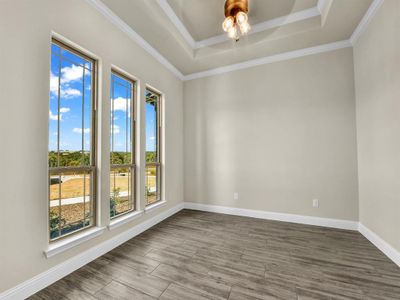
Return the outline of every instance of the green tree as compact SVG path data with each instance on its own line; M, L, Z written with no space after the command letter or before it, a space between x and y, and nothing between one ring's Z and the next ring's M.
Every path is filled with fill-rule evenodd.
M112 194L110 198L110 217L113 217L117 215L116 206L116 202L119 196L120 192L120 188L115 188L114 190L113 188Z

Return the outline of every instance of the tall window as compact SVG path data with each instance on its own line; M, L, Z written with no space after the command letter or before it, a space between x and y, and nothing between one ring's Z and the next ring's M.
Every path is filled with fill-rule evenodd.
M151 90L147 89L146 92L146 180L145 184L147 205L154 203L161 200L161 161L160 142L161 136L160 131L161 127L160 116L161 106L160 95Z
M49 216L50 240L54 240L80 230L93 226L95 222L95 114L95 61L57 41L53 40L51 46L50 98L49 103L49 150L48 154L49 172Z
M134 117L134 91L135 83L131 80L115 72L112 72L111 79L111 112L110 161L111 165L110 184L110 217L113 218L125 213L135 210L134 196L135 194L134 189L135 175L134 138L135 128L133 119Z

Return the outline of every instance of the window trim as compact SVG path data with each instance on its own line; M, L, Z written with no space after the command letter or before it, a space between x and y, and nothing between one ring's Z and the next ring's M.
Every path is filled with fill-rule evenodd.
M154 205L165 201L163 198L163 183L162 185L163 175L162 177L163 172L162 159L163 159L162 150L163 136L162 132L163 128L162 124L162 114L163 108L162 104L163 94L159 91L152 87L146 84L145 93L145 103L147 103L147 91L151 92L157 96L157 103L158 107L157 114L157 135L156 152L157 150L156 162L147 162L147 158L146 149L145 150L145 170L147 166L156 166L158 169L158 177L156 181L157 187L158 189L159 199L152 203L148 203L147 198L147 192L145 189L145 199L146 201L145 206L145 210L149 211L153 206L157 207L160 205Z
M50 249L53 244L56 248L57 245L66 243L70 240L80 239L81 236L87 236L86 232L91 229L93 230L98 229L97 192L97 178L98 174L97 170L98 166L97 161L97 127L98 87L98 59L88 55L86 50L78 50L79 46L73 46L71 42L64 42L62 38L55 34L51 38L50 46L54 44L92 63L91 76L91 130L90 137L91 135L90 163L88 166L68 167L49 167L49 150L47 150L47 178L46 180L48 192L47 201L47 237ZM92 177L90 182L92 209L92 224L52 239L50 237L50 186L49 181L52 172L61 172L65 170L66 171L75 170L91 172ZM48 128L48 139L47 143L49 144L49 125ZM52 55L51 50L49 55Z
M87 230L81 231L73 232L77 234L72 234L64 238L56 240L49 244L47 248L44 252L47 259L53 256L68 250L87 241L97 237L101 235L105 231L106 227L91 226L93 227L86 227Z
M128 213L119 214L117 218L110 219L110 222L107 229L112 230L119 227L123 225L139 218L142 216L143 216L144 212L143 210L133 210L135 211L131 211Z
M119 214L112 217L108 214L109 216L110 224L117 222L112 222L121 217L127 218L127 215L133 214L138 211L137 190L137 151L136 147L137 143L136 139L137 137L137 120L136 115L137 107L136 105L137 101L137 97L138 81L132 76L131 76L124 71L116 67L112 66L111 71L111 77L115 75L127 81L132 84L131 91L131 106L130 110L131 116L131 124L130 128L131 132L131 163L129 164L114 165L110 163L110 175L112 168L125 167L129 167L131 171L131 186L132 190L131 194L133 207L129 210ZM110 125L114 126L114 112L110 105L110 109L112 114L112 120L110 120ZM110 91L113 87L110 83ZM110 154L114 152L110 150ZM110 136L112 133L110 131Z

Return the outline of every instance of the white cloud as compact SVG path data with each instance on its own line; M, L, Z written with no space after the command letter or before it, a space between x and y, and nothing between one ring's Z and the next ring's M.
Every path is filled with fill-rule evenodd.
M114 107L114 111L124 111L125 113L127 106L127 100L126 98L118 97L113 100ZM129 108L130 104L128 101L128 110Z
M61 107L63 108L60 108L60 113L66 113L70 111L70 108L65 107Z
M51 72L50 77L50 91L55 94L59 93L58 92L58 77L56 76Z
M69 83L75 81L80 80L83 76L83 69L81 66L73 65L70 67L65 67L61 69L60 96L64 98L72 98L77 96L81 96L81 91L73 88L69 87ZM58 91L59 80L57 76L51 72L50 77L50 89L51 93L57 95ZM90 71L86 71L85 75L90 75Z
M58 119L58 115L57 114L53 114L50 109L49 111L49 119L52 120L57 121Z
M76 133L77 133L81 134L82 132L82 128L73 128L73 132ZM90 133L90 128L84 128L83 132L86 134Z
M115 126L111 126L111 129L114 129L114 134L119 134L120 132L120 127L117 125L113 125Z
M81 96L81 91L68 87L68 85L63 83L63 77L61 80L60 95L61 97L66 98L72 98L77 96ZM58 94L58 87L59 81L57 76L52 73L50 75L50 91L53 95L57 96Z
M81 66L73 65L70 67L65 67L61 69L61 83L68 83L72 81L79 80L82 78L83 74L83 69ZM89 71L85 71L85 72L89 74Z
M62 88L61 91L61 96L65 98L73 98L71 97L81 96L81 92L79 90L71 88Z
M155 140L155 137L153 136L148 139L152 140Z
M62 118L64 114L70 111L70 108L65 107L61 107L63 108L60 108L60 112L59 117L60 115L60 121L64 120ZM52 120L56 121L58 120L58 116L56 112L56 114L53 114L51 110L49 110L49 119Z

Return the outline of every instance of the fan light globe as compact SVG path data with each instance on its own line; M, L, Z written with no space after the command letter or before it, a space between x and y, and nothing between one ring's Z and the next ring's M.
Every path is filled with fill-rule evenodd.
M228 36L233 39L237 40L239 37L237 30L237 28L238 27L234 26L230 28L228 32Z
M249 24L247 22L240 25L240 30L243 35L248 33L249 32L251 28Z
M236 20L239 26L244 25L246 22L247 24L248 18L247 14L241 11L239 11L236 15Z
M227 33L228 37L236 41L237 42L242 35L248 34L251 29L248 21L249 17L248 18L249 6L249 0L225 0L224 11L225 18L222 23L222 29Z
M223 29L225 32L229 32L233 27L234 23L234 18L231 16L230 16L226 18L225 19L222 25Z

